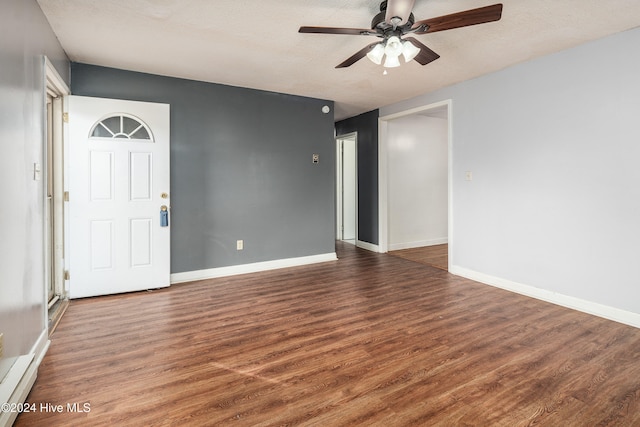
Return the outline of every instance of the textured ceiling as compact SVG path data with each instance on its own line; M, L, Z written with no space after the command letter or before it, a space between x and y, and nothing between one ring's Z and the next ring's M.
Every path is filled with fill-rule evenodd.
M442 57L424 67L413 61L383 75L383 68L364 58L349 68L335 69L336 65L378 38L363 36L300 34L296 31L301 25L369 28L371 19L380 10L378 0L44 0L37 0L71 61L196 80L332 100L336 102L335 118L339 120L537 57L640 25L640 0L504 0L503 18L497 22L423 35L415 36ZM491 0L417 0L414 10L416 21L497 3Z

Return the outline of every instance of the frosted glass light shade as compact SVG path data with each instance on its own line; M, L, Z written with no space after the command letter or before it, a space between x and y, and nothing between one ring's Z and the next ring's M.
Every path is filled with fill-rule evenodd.
M398 57L403 51L403 46L401 40L396 36L392 36L387 40L385 48L385 53L389 58L389 56L394 57Z
M384 67L389 68L399 67L401 65L399 61L399 56L393 56L387 55L385 60Z
M403 47L402 54L406 62L410 62L412 60L419 54L421 50L412 43L409 41L404 41L403 43Z
M382 43L379 43L372 49L368 52L366 56L373 62L378 65L382 64L382 59L384 55L385 51L385 49Z

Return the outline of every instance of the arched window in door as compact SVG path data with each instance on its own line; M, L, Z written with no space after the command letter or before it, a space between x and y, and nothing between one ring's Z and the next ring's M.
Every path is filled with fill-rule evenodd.
M96 123L92 128L90 134L90 138L97 138L120 139L136 140L146 142L154 142L152 133L148 126L139 119L133 116L125 114L115 114L101 120Z

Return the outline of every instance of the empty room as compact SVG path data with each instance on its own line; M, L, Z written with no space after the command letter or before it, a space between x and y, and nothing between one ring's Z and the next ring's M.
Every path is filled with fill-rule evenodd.
M0 173L5 199L0 214L0 426L356 426L640 426L640 167L640 55L640 2L629 0L598 1L346 0L220 1L190 0L3 0L0 6Z

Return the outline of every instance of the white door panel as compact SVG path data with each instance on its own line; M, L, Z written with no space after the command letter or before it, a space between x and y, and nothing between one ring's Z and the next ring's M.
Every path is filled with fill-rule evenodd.
M128 101L71 96L69 100L69 144L70 284L70 297L75 298L134 291L168 286L170 271L170 227L160 227L160 207L169 205L169 105Z
M355 138L343 139L342 181L343 185L342 192L343 202L342 200L343 214L343 240L354 240L357 238L356 225L356 202L357 198L356 156L356 142Z

